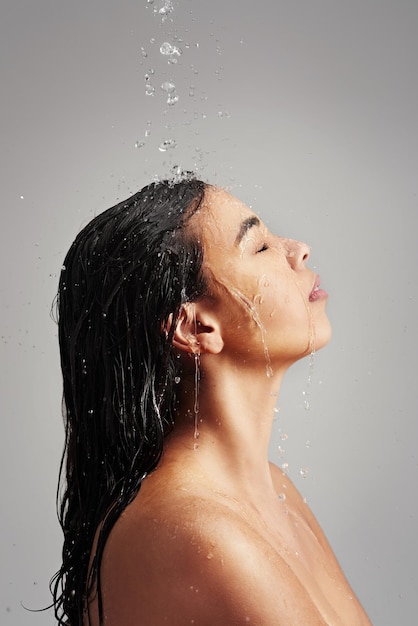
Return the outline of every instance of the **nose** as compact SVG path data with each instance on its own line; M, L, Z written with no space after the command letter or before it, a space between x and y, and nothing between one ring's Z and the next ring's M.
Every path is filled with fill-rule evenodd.
M285 243L286 251L287 251L286 255L290 266L295 270L303 269L307 260L309 259L310 253L310 247L305 243L290 239L286 239Z

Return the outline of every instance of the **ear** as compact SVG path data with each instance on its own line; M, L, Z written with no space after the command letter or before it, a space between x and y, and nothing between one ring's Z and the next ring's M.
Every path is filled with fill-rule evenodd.
M206 353L217 354L221 352L224 344L215 314L206 306L201 302L195 303L186 303L182 305L173 337L173 345L179 350L187 353L202 354ZM167 333L172 322L172 316L170 316L166 328Z

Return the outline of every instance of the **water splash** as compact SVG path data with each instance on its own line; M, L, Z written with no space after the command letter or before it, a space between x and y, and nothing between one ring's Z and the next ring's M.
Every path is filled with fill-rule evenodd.
M200 353L194 353L195 367L195 374L194 405L193 409L194 417L194 449L198 448L197 440L199 437L198 425L199 417L199 399L200 377Z
M304 397L304 406L305 410L309 410L310 408L309 398L312 382L313 373L314 369L314 362L315 350L312 350L309 356L309 369L306 389L301 393Z
M230 287L229 290L232 295L242 304L249 313L253 320L256 324L260 331L263 348L266 364L266 374L268 378L272 378L273 374L273 370L266 340L266 336L267 334L263 324L253 302L252 302L238 290L233 287Z

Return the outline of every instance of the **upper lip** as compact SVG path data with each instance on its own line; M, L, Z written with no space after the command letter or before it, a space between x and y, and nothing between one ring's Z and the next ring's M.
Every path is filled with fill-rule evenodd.
M314 282L313 286L311 290L310 295L316 290L319 288L320 284L320 277L319 275L315 275Z

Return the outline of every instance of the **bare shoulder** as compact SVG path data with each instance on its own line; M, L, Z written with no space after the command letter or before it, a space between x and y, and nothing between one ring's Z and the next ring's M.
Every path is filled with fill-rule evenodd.
M293 483L288 475L276 465L272 462L269 463L271 476L277 493L283 493L287 497L291 498L292 502L293 502L299 506L304 504L303 498Z
M109 538L103 561L103 586L104 606L108 619L105 626L148 626L192 624L206 626L253 624L259 626L284 625L290 623L317 626L324 624L296 577L286 563L245 520L235 505L224 504L211 497L184 492L171 497L167 501L151 506L147 499L139 497L120 518Z
M322 546L328 553L333 555L332 550L316 518L304 499L288 475L279 468L274 463L270 462L270 471L275 489L278 494L284 494L289 507L293 509L306 523L311 529Z

